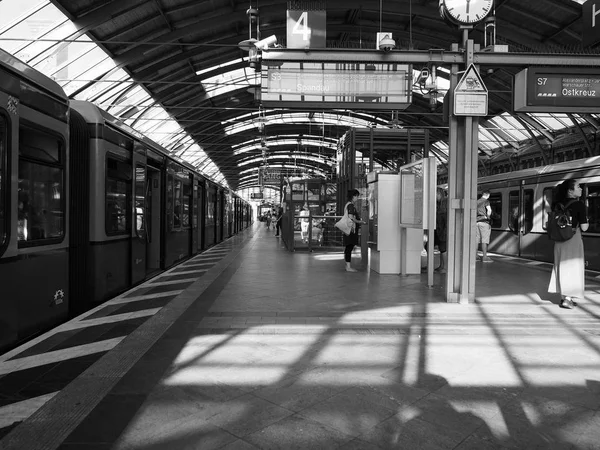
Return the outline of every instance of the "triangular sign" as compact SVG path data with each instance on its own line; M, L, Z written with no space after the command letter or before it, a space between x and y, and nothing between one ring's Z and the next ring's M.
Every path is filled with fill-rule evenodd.
M474 64L471 64L458 83L455 92L470 93L479 92L483 92L487 93L488 91L481 77Z

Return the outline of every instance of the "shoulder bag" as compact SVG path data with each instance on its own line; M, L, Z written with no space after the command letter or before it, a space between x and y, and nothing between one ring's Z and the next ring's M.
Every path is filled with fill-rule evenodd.
M346 235L348 235L353 231L354 227L354 222L349 218L348 213L348 206L350 203L349 201L344 208L344 214L340 220L335 223L335 227L339 229Z

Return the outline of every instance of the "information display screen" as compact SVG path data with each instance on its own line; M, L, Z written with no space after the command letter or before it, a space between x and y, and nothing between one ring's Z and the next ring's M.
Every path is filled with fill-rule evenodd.
M519 112L600 112L600 69L552 67L532 67L520 72L515 78L514 100L515 110Z
M285 62L278 66L263 67L261 93L261 101L264 106L313 107L376 109L405 109L410 105L412 98L411 82L412 74L412 66L408 65L373 63L351 63L345 64L321 62L316 63Z

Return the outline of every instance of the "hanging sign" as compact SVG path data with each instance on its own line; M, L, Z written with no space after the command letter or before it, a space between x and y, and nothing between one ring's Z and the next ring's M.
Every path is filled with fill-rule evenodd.
M454 92L454 115L467 116L488 116L488 91L479 73L473 64L471 64L458 83Z
M306 1L298 0L288 2L287 19L287 48L305 49L310 48L326 48L326 16L325 1Z

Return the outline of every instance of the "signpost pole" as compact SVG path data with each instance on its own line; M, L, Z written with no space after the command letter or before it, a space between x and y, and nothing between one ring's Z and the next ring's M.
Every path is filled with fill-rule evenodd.
M464 44L465 60L465 72L458 82L458 65L454 64L451 69L451 84L449 93L452 97L450 102L451 108L449 120L449 179L448 240L448 269L446 281L446 298L448 302L459 303L466 303L474 301L476 248L474 223L476 218L478 146L478 116L484 112L482 105L485 101L485 110L487 110L487 99L479 94L487 93L476 70L472 74L475 46L473 40L467 39ZM467 92L465 98L459 101L455 96L465 94L459 89L465 82L474 95ZM468 77L473 77L469 82Z

